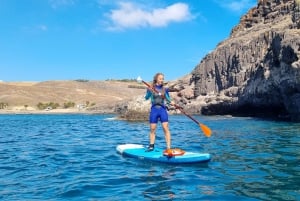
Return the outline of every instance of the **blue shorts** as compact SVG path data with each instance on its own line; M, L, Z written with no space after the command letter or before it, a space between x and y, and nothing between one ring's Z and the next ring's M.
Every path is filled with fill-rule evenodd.
M164 122L168 122L168 114L166 108L161 106L152 106L151 109L149 118L149 122L152 123L158 123L158 119L159 120L163 123Z

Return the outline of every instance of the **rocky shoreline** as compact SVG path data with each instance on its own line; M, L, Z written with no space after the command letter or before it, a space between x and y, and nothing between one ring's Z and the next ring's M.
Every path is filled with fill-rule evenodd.
M223 115L252 116L281 118L296 122L300 122L300 32L300 6L298 1L290 0L283 1L271 0L267 1L259 0L257 6L249 10L241 19L238 25L232 29L231 33L229 38L219 43L215 50L205 56L192 72L189 79L183 79L176 82L175 87L179 90L177 98L189 108L194 108L194 112L198 112L205 115Z

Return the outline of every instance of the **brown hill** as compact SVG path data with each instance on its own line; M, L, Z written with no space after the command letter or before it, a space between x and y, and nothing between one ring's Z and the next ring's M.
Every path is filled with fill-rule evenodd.
M136 96L143 94L145 91L145 87L138 83L127 81L56 81L34 82L0 82L0 112L6 111L35 111L39 110L37 106L39 103L46 104L51 102L54 103L58 103L58 109L62 109L66 103L70 102L74 103L73 110L78 111L78 105L87 105L88 107L83 109L86 110L96 112L112 112L115 105L131 99Z

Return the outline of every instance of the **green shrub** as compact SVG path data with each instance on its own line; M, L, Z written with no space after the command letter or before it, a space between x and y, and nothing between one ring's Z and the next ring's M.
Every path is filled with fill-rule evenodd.
M74 81L81 82L89 82L89 80L83 79L77 79Z
M0 109L3 109L7 107L8 105L8 103L1 102L0 105Z
M66 103L64 103L64 108L73 108L75 105L75 103L70 101Z
M39 110L43 110L49 107L52 107L50 108L55 109L59 107L60 106L59 103L55 103L51 102L47 103L43 103L39 102L37 105L37 107Z

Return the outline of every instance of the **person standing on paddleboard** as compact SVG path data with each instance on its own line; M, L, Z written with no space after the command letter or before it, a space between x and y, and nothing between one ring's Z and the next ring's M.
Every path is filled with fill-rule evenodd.
M168 122L167 103L174 105L174 103L171 99L168 89L163 86L164 79L164 75L162 73L158 73L154 75L152 86L147 88L147 93L146 91L145 99L147 100L151 99L151 109L149 117L150 129L150 133L149 135L150 139L150 143L148 147L147 151L153 151L154 149L154 145L155 141L157 124L159 120L162 124L163 131L164 131L167 149L171 149L171 135L169 129Z

